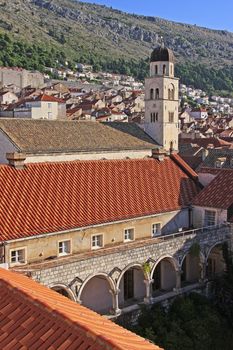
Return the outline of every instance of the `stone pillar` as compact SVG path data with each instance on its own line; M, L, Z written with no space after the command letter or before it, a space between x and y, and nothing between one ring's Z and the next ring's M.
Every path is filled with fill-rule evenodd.
M155 281L152 279L148 280L144 280L144 281L146 288L146 295L144 299L144 301L146 304L150 304L151 303L152 293L152 283Z
M178 292L180 291L181 287L181 276L182 270L180 269L178 270L176 270L176 284L175 291Z
M111 312L113 315L118 316L121 314L121 309L119 307L119 295L120 291L118 288L116 291L110 290L109 291L112 295L112 302L113 306Z
M205 262L200 262L200 275L199 282L202 283L206 281L207 280L206 271L208 263L207 261L203 261Z

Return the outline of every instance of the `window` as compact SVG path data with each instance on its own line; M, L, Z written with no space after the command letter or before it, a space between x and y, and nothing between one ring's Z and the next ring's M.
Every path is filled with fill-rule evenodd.
M124 241L129 241L134 240L134 229L132 228L130 229L125 229L124 232Z
M168 89L168 100L174 100L175 98L175 90L173 85L171 84Z
M151 100L154 99L154 90L152 89L150 89L150 98Z
M161 235L161 224L159 223L154 223L156 224L152 224L152 237L157 237L155 236Z
M51 109L52 108L52 104L50 103L48 103L48 109Z
M163 65L163 75L167 74L166 73L166 65Z
M155 69L155 75L159 74L158 73L158 66L156 64Z
M65 240L67 241L62 241L58 242L58 249L59 255L66 255L71 253L71 241L69 240Z
M205 210L204 219L204 226L206 227L210 226L214 226L215 225L215 221L216 213L215 211L207 210Z
M155 122L156 118L156 114L155 113L151 113L151 123Z
M158 121L158 112L156 112L156 121Z
M52 112L48 112L48 119L52 119Z
M92 249L98 249L103 247L103 235L93 235L91 239L91 245Z
M174 123L174 112L169 112L169 123Z
M26 263L26 257L25 248L21 248L23 249L11 250L10 253L10 263L13 264L22 264Z
M155 99L159 99L159 90L160 89L156 88L155 93Z

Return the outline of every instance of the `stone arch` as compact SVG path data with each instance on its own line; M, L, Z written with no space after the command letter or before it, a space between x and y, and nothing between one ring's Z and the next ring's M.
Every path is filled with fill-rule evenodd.
M219 245L223 245L224 242L222 241L217 241L219 242L215 242L212 246L209 247L206 253L206 261L207 261L211 252L215 247Z
M128 265L124 268L118 278L116 287L119 292L119 303L121 307L125 306L125 304L133 300L134 302L138 300L143 300L146 295L146 287L145 282L144 282L146 278L143 269L142 264L136 262Z
M87 277L81 286L78 293L78 301L82 303L85 306L97 312L102 313L109 313L110 309L112 309L113 304L112 297L116 290L115 284L111 277L107 273L101 272L99 273L94 273Z
M179 267L181 268L183 263L186 256L188 255L189 251L187 251L182 257L182 258L179 263ZM200 252L200 259L201 263L204 263L206 260L204 253L201 251Z
M175 98L175 88L173 84L171 83L168 88L168 100L174 100Z
M181 283L184 284L191 283L195 283L199 281L203 276L202 275L203 267L204 269L205 258L204 254L200 251L198 256L193 256L190 251L187 251L182 258L181 262L180 263L180 269L182 273L181 276Z
M173 266L176 272L177 271L179 270L179 266L178 262L173 256L166 254L162 255L160 258L159 257L156 261L151 270L151 279L153 276L153 274L156 267L162 260L167 259Z
M64 296L65 296L73 301L77 301L74 293L69 287L64 284L60 283L54 283L50 285L49 284L49 288Z
M206 256L206 276L207 278L211 278L217 275L224 273L226 266L225 267L225 262L223 256L222 246L223 242L217 242L211 246L208 250Z
M165 292L165 293L172 290L177 287L178 283L179 285L180 279L178 282L178 275L179 267L178 263L175 258L169 255L163 255L156 261L151 271L151 280L153 280L152 287L152 291L154 296L158 294L158 293Z

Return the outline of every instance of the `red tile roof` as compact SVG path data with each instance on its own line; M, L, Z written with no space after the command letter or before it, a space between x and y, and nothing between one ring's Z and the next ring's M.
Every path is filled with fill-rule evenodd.
M198 206L215 208L228 209L233 203L233 170L229 169L222 169L220 173L195 197L192 203Z
M223 140L219 138L215 137L207 137L205 138L194 138L196 139L188 138L179 138L179 143L180 145L187 144L196 144L201 147L206 148L211 144L215 147L213 148L222 147L230 147L231 145L231 143Z
M150 343L144 339L110 321L90 310L49 289L26 277L11 271L0 269L0 348L6 350L21 349L30 350L37 349L44 350L49 349L72 350L102 350L106 349L113 350L159 350L160 348Z
M66 103L65 102L63 99L55 97L51 95L41 94L43 95L40 95L33 100L33 99L29 102L35 101L50 102Z
M176 210L188 205L199 190L197 184L187 175L189 167L183 171L179 165L168 156L164 161L153 159L81 161L70 162L30 164L23 170L17 170L7 165L0 166L0 240L6 240L15 239L45 233L116 221ZM190 174L195 174L194 170L190 169Z
M177 154L175 153L173 154L171 154L171 159L175 161L187 175L195 180L197 180L198 176L196 172Z

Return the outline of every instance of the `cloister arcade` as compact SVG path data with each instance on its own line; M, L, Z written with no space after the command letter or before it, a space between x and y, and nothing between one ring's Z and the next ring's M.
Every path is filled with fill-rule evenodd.
M222 244L216 244L208 250L205 256L202 251L198 256L189 251L180 259L167 255L161 256L157 261L149 260L150 272L144 270L143 264L137 262L127 265L124 269L119 272L117 277L113 277L101 271L87 277L76 291L76 296L71 288L61 284L51 286L51 288L71 299L76 301L89 308L102 314L119 314L121 310L131 305L143 302L155 302L157 297L172 292L182 292L183 287L205 281L206 279L223 272L225 268L222 252Z

